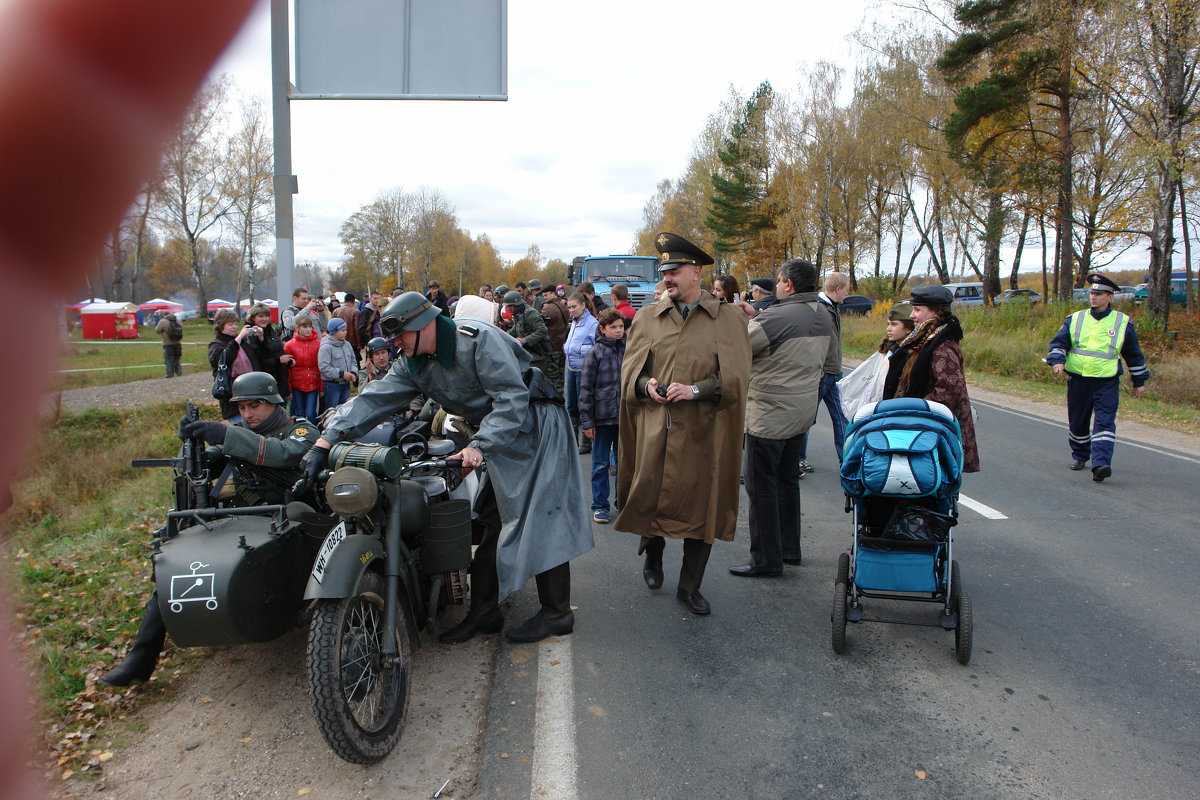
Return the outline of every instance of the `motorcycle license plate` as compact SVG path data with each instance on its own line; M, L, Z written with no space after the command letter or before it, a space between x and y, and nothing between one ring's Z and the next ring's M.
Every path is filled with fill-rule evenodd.
M330 561L333 552L339 543L347 537L347 527L344 521L334 527L329 533L325 539L316 558L311 575L318 583L322 582L325 571Z

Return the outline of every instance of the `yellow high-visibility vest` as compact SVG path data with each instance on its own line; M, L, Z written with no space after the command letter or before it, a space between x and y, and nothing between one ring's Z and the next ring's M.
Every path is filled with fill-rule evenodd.
M1121 312L1114 312L1099 320L1095 319L1087 309L1070 314L1071 348L1067 355L1064 367L1067 371L1086 377L1113 377L1117 375L1119 359L1129 318Z

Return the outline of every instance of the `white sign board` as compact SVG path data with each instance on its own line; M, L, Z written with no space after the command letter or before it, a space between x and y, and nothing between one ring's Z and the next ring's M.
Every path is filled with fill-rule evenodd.
M507 0L295 0L295 87L290 99L424 99L501 100L507 99Z

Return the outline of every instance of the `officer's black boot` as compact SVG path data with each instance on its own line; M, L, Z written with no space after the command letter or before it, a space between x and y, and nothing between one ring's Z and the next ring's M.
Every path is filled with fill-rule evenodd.
M570 634L573 629L574 618L570 603L570 570L569 561L535 576L541 608L536 614L521 624L505 632L505 637L514 642L535 642L552 636Z
M498 526L489 524L474 555L469 570L471 586L471 607L466 617L457 625L441 633L439 640L444 643L454 644L466 642L477 635L499 632L503 624L503 615L498 604L499 590L495 559L499 531Z
M665 548L665 540L661 537L643 537L641 550L645 551L645 562L643 572L644 580L649 588L655 590L660 589L664 581L663 568L663 552Z
M117 687L124 687L135 681L145 681L149 679L156 667L158 658L165 642L166 631L155 593L151 597L144 616L131 649L120 665L100 678L100 682Z

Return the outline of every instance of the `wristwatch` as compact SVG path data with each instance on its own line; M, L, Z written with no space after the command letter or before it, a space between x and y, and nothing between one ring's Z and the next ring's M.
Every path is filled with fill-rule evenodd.
M693 384L691 387L692 395L693 400L699 399L700 391L697 385Z

